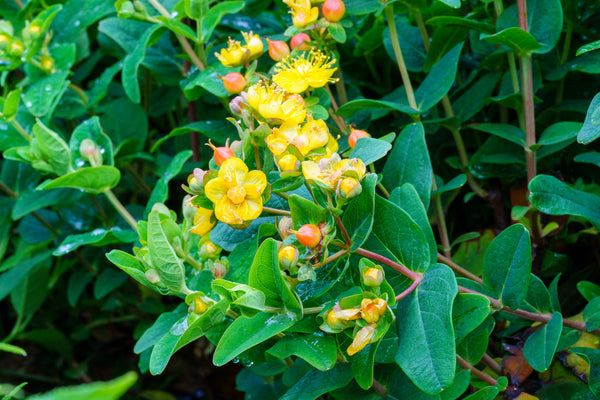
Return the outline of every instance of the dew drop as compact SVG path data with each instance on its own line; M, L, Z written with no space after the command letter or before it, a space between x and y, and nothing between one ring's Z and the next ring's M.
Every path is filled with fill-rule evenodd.
M74 23L74 24L76 27L80 26L81 22L78 20L77 19Z
M26 107L28 107L28 108L32 107L32 101L31 103L30 101L26 103Z

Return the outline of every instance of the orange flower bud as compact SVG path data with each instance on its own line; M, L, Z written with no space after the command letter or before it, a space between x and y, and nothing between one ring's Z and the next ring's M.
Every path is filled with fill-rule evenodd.
M345 6L342 0L326 0L322 7L323 14L326 19L331 22L337 22L342 19L345 13Z
M370 268L364 273L363 278L365 285L366 285L372 288L376 288L380 286L383 281L383 275L382 271L376 268Z
M277 62L285 58L290 54L290 50L287 44L283 41L272 41L267 38L269 49L269 55L273 60Z
M279 167L281 171L297 171L300 165L298 160L295 156L291 154L287 154L280 158L278 162Z
M228 143L227 141L226 146L222 147L216 147L212 144L210 140L209 141L208 146L214 150L214 154L213 156L216 164L219 166L226 160L231 158L235 158L236 156L232 149L228 147Z
M369 343L375 332L376 324L372 323L359 330L354 338L353 342L347 349L347 353L351 356L355 354L362 349Z
M305 43L311 42L311 39L309 35L303 32L296 35L291 38L290 43L291 49L296 49L298 46L298 50L309 50L310 46Z
M350 134L348 138L348 142L349 146L353 149L355 146L358 139L366 137L370 137L370 134L363 130L357 130L352 128Z
M247 81L243 75L237 72L232 72L222 76L217 77L222 80L225 88L229 93L233 94L237 94L243 91L247 83Z
M311 248L316 247L320 242L322 238L321 231L317 226L310 224L304 224L296 233L296 237L299 242L305 246Z
M299 255L298 249L292 245L288 245L280 248L278 255L279 263L281 268L285 269L289 269L295 267L298 261Z
M375 303L370 299L366 298L361 301L361 318L369 323L374 323L378 321L380 317L379 311Z

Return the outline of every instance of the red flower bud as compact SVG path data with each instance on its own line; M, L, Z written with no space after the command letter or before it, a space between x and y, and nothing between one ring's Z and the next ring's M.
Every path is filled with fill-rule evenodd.
M363 130L361 130L351 129L351 132L348 138L348 142L349 146L353 149L355 146L358 139L366 137L370 137L370 134Z
M299 242L303 245L310 248L316 247L320 242L322 238L321 232L318 226L310 224L304 224L296 233L296 237Z
M247 83L245 77L241 74L237 72L227 73L225 76L218 76L223 82L224 87L229 93L233 94L237 94L243 91Z
M214 150L214 154L213 156L216 164L219 166L227 159L236 157L235 153L232 149L228 147L228 143L223 147L216 147L212 144L210 140L209 141L208 146Z
M328 21L333 22L337 22L342 19L345 13L345 6L342 0L326 0L322 7L322 11L324 16Z
M299 33L291 38L290 43L291 49L295 49L297 46L299 50L309 50L310 46L305 43L311 42L311 39L309 35L305 33Z
M267 40L269 47L269 55L273 60L277 62L285 58L289 55L290 51L289 47L286 42L282 41L272 41L267 38Z

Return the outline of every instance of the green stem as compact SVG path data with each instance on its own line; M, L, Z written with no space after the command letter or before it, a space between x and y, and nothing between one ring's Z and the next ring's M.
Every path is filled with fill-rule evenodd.
M339 99L340 105L342 105L348 102L347 94L342 74L341 67L339 67L337 72L336 74L338 79L335 83L337 92Z
M31 142L33 140L32 139L31 135L28 134L22 126L16 119L17 118L14 118L10 121L13 126L27 141Z
M405 88L409 104L414 110L418 110L416 100L408 72L403 58L396 28L394 16L393 4L392 4L385 7L385 13L387 20L394 52L399 69Z
M252 146L254 151L254 157L257 170L262 170L262 168L260 158L260 154L258 146L253 144Z
M465 269L451 260L451 259L443 255L438 253L437 257L438 261L450 267L454 271L459 274L480 284L483 285L483 280L469 271Z
M125 208L110 189L103 192L106 196L115 209L127 222L136 233L138 232L137 227L137 221L133 217Z
M277 215L291 216L291 212L286 210L277 209L269 207L263 207L263 211L266 212Z
M325 308L321 306L319 307L314 307L304 308L303 311L304 314L314 314L319 313Z
M89 99L87 95L83 89L76 85L72 83L69 83L68 87L72 90L79 96L82 101L83 105L85 106L89 103Z
M571 23L567 21L567 28L563 50L562 56L560 61L561 65L567 62L571 44L573 28ZM557 91L555 104L558 105L562 102L564 94L565 77L563 77L560 82Z
M419 8L411 8L412 13L415 17L420 33L426 52L428 52L430 47L430 42L428 33L423 19L422 14Z

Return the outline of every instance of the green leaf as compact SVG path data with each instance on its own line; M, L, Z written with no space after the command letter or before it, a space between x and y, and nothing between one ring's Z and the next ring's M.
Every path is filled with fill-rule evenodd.
M519 307L527 311L541 313L547 313L552 311L553 309L550 293L541 279L531 273L529 285L524 303Z
M518 56L525 56L543 47L535 38L535 37L528 32L518 27L510 27L495 34L489 35L482 34L481 38L489 43L507 46L509 48Z
M97 300L102 298L117 288L124 283L127 279L127 275L117 270L113 269L106 269L99 275L95 283L94 288L94 296Z
M81 246L88 245L99 247L114 243L134 243L138 238L137 233L131 230L123 230L118 227L113 227L107 230L102 228L98 228L90 232L79 234L68 235L53 253L54 256L59 256L70 253Z
M113 145L110 139L103 130L98 117L95 116L82 122L73 132L69 142L71 152L74 158L73 162L75 167L83 165L84 162L88 163L88 159L80 153L81 142L85 139L91 140L98 146L103 165L107 165L114 166Z
M447 5L454 8L460 8L461 6L461 0L438 0L438 1Z
M551 145L575 139L578 133L582 127L582 124L578 122L570 122L564 121L553 124L545 129L537 143L539 145Z
M222 366L243 352L256 345L261 343L294 325L297 320L296 315L291 313L268 313L264 312L258 314L252 318L241 316L234 321L226 330L220 340L214 353L213 362L216 366Z
M488 299L482 295L465 293L459 293L454 301L452 311L452 324L454 328L456 342L461 342L464 338L484 321L490 313L490 304Z
M600 327L600 298L595 298L589 302L586 306L583 311L583 319L585 322L586 330L591 331L599 327Z
M538 210L549 215L571 215L580 216L588 220L598 229L600 229L600 197L593 194L584 192L573 188L562 182L556 178L548 175L539 175L530 181L529 186L531 204Z
M420 199L416 190L413 185L409 183L405 183L401 187L394 189L391 194L389 200L397 205L405 211L419 226L426 236L429 247L430 259L429 257L430 263L435 263L437 260L437 246L431 225L428 218L427 213Z
M426 209L428 209L429 205L433 174L431 162L425 138L424 126L420 122L407 125L398 135L395 140L393 148L388 157L385 165L382 171L383 175L382 183L389 191L406 183L411 183L417 191Z
M600 297L600 286L588 281L581 281L577 283L577 289L584 298L589 302L596 298L596 297Z
M249 317L256 315L260 311L266 311L265 306L265 296L263 292L247 285L228 281L221 279L216 279L212 282L211 286L214 292L219 294L223 298L227 299L232 305L235 305L240 308L242 315Z
M345 3L346 9L346 13L349 15L363 15L372 13L378 10L380 6L379 0L347 0L343 3Z
M360 138L357 142L349 157L350 158L357 158L363 161L366 166L384 157L392 147L390 143L379 139L369 138Z
M556 311L550 320L539 329L529 336L525 343L523 353L527 361L536 371L543 372L549 368L558 345L562 330L562 315Z
M480 124L475 124L468 126L471 128L480 131L486 132L512 142L521 146L525 147L526 143L525 138L525 133L515 126L506 124L494 123L482 123Z
M137 374L131 371L122 376L107 382L95 382L78 386L64 387L57 388L47 393L28 397L29 400L71 400L75 399L98 400L115 400L121 398L127 391L137 381Z
M443 193L455 190L461 188L467 181L465 174L460 174L441 186L436 190L431 193L432 196L439 195Z
M436 16L425 21L427 25L439 26L443 26L450 25L462 27L484 33L491 34L495 32L495 28L491 24L460 17L454 16Z
M522 224L515 224L502 231L492 242L486 250L483 262L483 272L482 276L485 286L492 290L493 296L512 309L516 311L525 298L530 279L532 258L531 251L531 243L529 233Z
M319 370L324 371L331 369L336 365L337 357L337 349L336 342L333 336L327 335L317 330L317 331L311 334L290 334L283 337L272 347L265 352L272 356L280 359L284 359L293 355L303 359Z
M395 359L402 369L409 377L413 383L426 393L434 395L451 386L454 379L456 356L452 323L452 305L458 290L454 275L448 267L440 264L433 264L427 271L418 287L406 297L398 301L396 315L399 344Z
M238 72L241 70L239 67L233 68L223 66L220 62L210 66L204 70L190 75L189 78L181 82L182 87L184 94L188 100L194 100L200 97L203 89L220 98L225 98L230 96L230 94L225 88L222 81L218 76L223 76L231 72Z
M588 376L588 383L590 391L598 398L600 397L600 350L592 348L584 347L574 347L568 351L586 358L590 365L590 370Z
M93 275L89 273L81 271L75 271L69 278L67 286L67 299L71 307L75 307L77 303L85 288L93 278Z
M30 113L36 117L50 116L58 104L59 101L69 84L67 80L69 71L61 71L53 74L49 75L30 85L22 96L24 104Z
M16 89L9 92L4 99L4 103L2 111L2 118L8 121L12 120L16 116L18 109L20 97L21 97L22 89Z
M584 144L588 144L600 137L600 125L594 123L593 118L594 114L600 107L600 93L598 93L593 99L588 109L584 122L583 126L577 135L577 142Z
M184 0L186 15L190 18L198 20L202 18L203 13L207 10L204 9L208 6L208 2L205 0Z
M155 203L164 203L168 198L168 185L171 180L179 174L185 163L192 155L192 150L184 150L174 156L169 165L157 181L148 201L144 215L145 218L150 212Z
M14 206L12 210L11 216L13 220L19 219L33 211L50 206L57 205L65 205L77 201L80 197L80 193L72 189L56 189L44 191L38 191L33 189L24 192L20 192L18 198L16 198Z
M278 253L278 246L276 241L271 238L267 238L259 247L251 267L249 275L249 285L263 292L266 297L266 304L271 307L280 307L284 306L287 310L299 316L301 313L301 306L296 296L292 291L284 279L279 268Z
M244 1L225 1L227 2L218 3L210 8L208 12L202 17L202 29L201 33L202 37L202 42L208 42L214 30L224 15L236 13L243 9L244 5Z
M279 399L282 400L313 400L326 393L345 386L351 382L353 375L349 363L338 363L333 369L326 371L313 370L307 373Z
M33 128L33 133L34 139L31 144L32 148L32 152L35 160L39 160L51 167L49 172L53 172L60 176L67 174L72 171L71 164L71 153L69 147L59 134L53 131L47 127L38 119ZM33 167L37 169L34 161Z
M170 138L190 133L191 132L198 132L205 136L206 138L211 139L218 144L225 144L227 138L233 137L235 133L235 129L230 122L221 120L215 120L213 121L210 120L206 121L198 121L175 129L169 133L169 135L163 137L156 141L150 150L153 152L163 143Z
M533 51L535 54L544 54L550 52L556 45L561 35L563 27L563 14L560 0L527 0L527 19L529 32L542 47ZM519 26L517 5L515 4L506 9L498 18L496 24L496 29L500 31L506 30L507 28Z
M454 400L460 397L465 392L469 385L471 378L470 371L457 368L455 379L451 387L445 390L441 393L437 395L430 395L425 393L415 386L401 369L395 369L392 374L388 388L390 396L385 399L399 399L422 400Z
M362 191L359 196L351 200L343 215L342 220L349 234L352 241L351 251L358 249L365 241L371 233L373 222L375 202L375 187L377 182L377 178L376 174L368 174L361 183L362 187Z
M497 387L493 386L490 386L483 388L472 394L464 398L464 400L494 400L499 393L499 389Z
M293 193L289 198L289 205L293 222L294 229L298 229L305 224L309 224L318 225L323 222L327 222L331 217L329 211L317 205L313 202Z
M188 39L195 42L197 39L195 32L187 25L175 19L170 18L172 17L157 16L156 18L160 21L170 30L174 33L183 36Z
M579 154L574 157L574 161L576 162L589 163L597 166L600 167L600 153L598 152L589 152L585 153Z
M160 278L160 282L175 293L185 293L189 291L185 282L185 270L183 264L176 254L168 239L163 227L161 216L158 211L153 211L149 214L148 221L148 246L150 258L153 266Z
M0 343L0 351L2 351L23 356L27 356L27 354L25 350L17 346L12 345L7 343Z
M433 66L445 55L456 46L463 43L469 31L463 27L448 25L437 28L433 33L428 51L423 66L423 72L428 73L431 71Z
M135 344L133 352L139 354L155 345L162 337L169 333L169 331L173 326L175 324L188 316L187 308L185 303L182 303L172 311L161 313L153 324L148 328L145 331Z
M88 193L97 194L104 192L116 186L120 180L120 170L111 166L99 166L97 167L90 167L81 169L62 176L53 180L48 180L37 186L35 190L43 190L59 188L71 188L80 189Z
M452 101L452 106L454 111L457 115L460 122L464 122L467 121L477 114L488 102L502 76L500 71L486 74L479 79L474 83L457 99Z
M14 267L0 275L0 301L9 294L10 294L14 288L22 282L34 267L51 257L51 250L32 256L28 254L25 255L24 259L18 259L18 268ZM7 261L1 266L6 268Z
M328 31L335 41L339 43L345 43L347 36L346 37L346 32L344 28L341 23L337 22L339 23L330 23L328 26Z
M364 349L350 357L350 360L353 374L356 381L362 389L367 390L373 386L375 354L379 345L382 342L378 341L376 342L367 344Z
M577 51L575 56L579 56L588 52L600 49L600 40L594 42L581 46Z
M403 210L394 204L376 195L375 202L375 214L377 217L374 221L372 235L391 256L410 269L419 272L423 272L429 267L430 253L429 246L425 235L417 223Z
M131 254L118 250L113 250L106 254L107 259L144 286L153 290L158 291L158 288L148 281L145 275L146 269L141 261Z

